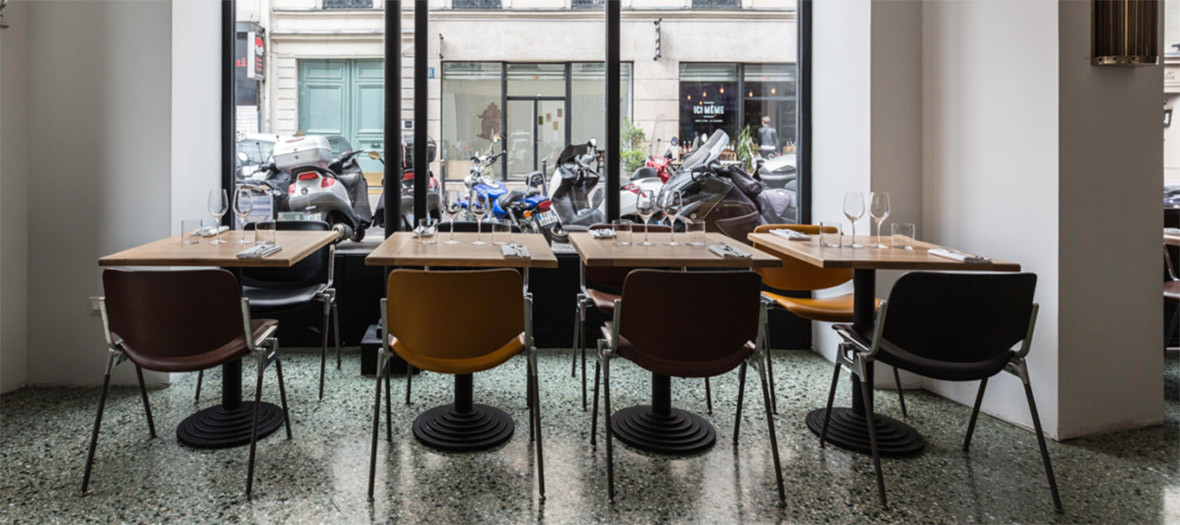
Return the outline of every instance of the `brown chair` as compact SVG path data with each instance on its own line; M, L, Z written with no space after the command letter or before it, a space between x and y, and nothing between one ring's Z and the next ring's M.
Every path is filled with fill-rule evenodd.
M627 275L621 299L615 300L612 321L603 328L604 339L598 341L598 350L603 379L609 500L614 503L613 442L611 428L610 360L616 357L624 358L653 373L673 377L711 377L739 368L739 396L733 443L737 445L747 365L752 363L759 372L780 501L785 501L785 496L773 420L764 358L761 354L760 327L766 314L765 304L760 302L760 278L755 272L688 272L657 270L636 270ZM693 309L679 308L685 304L695 304Z
M793 258L782 258L783 264L779 267L765 267L756 269L762 276L763 284L777 291L762 291L763 299L768 306L780 308L807 320L838 323L851 323L853 319L853 293L832 297L818 298L789 296L781 292L809 292L838 286L851 280L854 274L850 269L824 269ZM755 227L754 233L767 233L775 229L789 229L813 236L820 235L820 225L770 224ZM903 416L906 417L906 407L896 366L893 370L896 388ZM768 360L768 372L775 414L777 412L777 399L772 368ZM835 233L835 228L829 228L827 233ZM764 353L770 358L770 347ZM769 345L769 338L764 336L763 340Z
M242 298L234 275L226 270L167 271L133 271L110 269L103 273L105 297L99 301L109 355L82 484L82 493L87 491L112 368L127 359L135 365L151 437L156 436L141 369L165 372L191 372L218 366L253 354L259 359L249 455L246 494L251 495L264 369L273 360L276 367L287 437L292 438L277 339L273 335L278 326L278 321L267 319L251 320L248 300Z
M514 431L512 419L500 409L473 403L473 374L499 366L521 352L527 355L526 380L529 415L530 441L535 441L540 497L544 500L545 488L535 347L531 327L531 296L523 293L522 274L512 269L449 271L429 271L398 269L389 274L386 299L381 300L382 318L387 331L378 359L368 498L373 499L380 412L382 377L386 380L387 441L393 441L388 385L389 363L395 353L408 363L407 377L413 368L455 375L454 403L433 408L419 415L412 426L415 437L426 446L447 451L475 451L493 447L508 440ZM446 315L438 315L437 305L446 305ZM463 319L462 329L456 329L453 319Z
M1169 303L1175 306L1173 315L1168 324L1165 337L1165 351L1171 342L1177 328L1180 324L1180 277L1177 278L1167 245L1164 245L1164 259L1167 272L1167 280L1164 281L1163 288L1163 295L1165 303Z

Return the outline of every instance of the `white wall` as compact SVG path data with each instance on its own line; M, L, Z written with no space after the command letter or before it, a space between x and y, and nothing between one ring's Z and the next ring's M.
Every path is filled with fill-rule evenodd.
M37 175L29 180L29 277L29 383L99 384L106 358L99 318L89 312L88 296L101 294L100 270L95 262L100 256L166 236L171 222L170 147L171 4L163 1L137 2L91 0L84 2L37 2L31 6L29 29L29 98L31 159L36 159ZM132 367L121 367L116 381L135 381Z
M221 114L217 109L221 107L221 4L205 0L176 0L172 3L171 28L171 212L170 231L178 234L181 220L200 218L211 222L206 205L206 196L211 189L221 188Z
M1164 150L1160 130L1160 87L1163 82L1162 67L1098 68L1089 65L1089 3L1059 2L1060 78L1060 222L1059 433L1066 438L1163 422L1163 316L1160 289L1161 242L1158 234L1164 223L1159 205Z
M7 392L25 385L27 364L28 191L28 138L27 134L28 112L28 4L23 0L9 3L3 12L11 27L0 31L0 175L0 287L3 291L0 295L0 392Z

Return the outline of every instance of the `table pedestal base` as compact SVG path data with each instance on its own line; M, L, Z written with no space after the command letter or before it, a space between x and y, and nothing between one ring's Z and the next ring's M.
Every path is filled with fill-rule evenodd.
M253 402L246 402L233 409L229 409L222 405L207 408L189 416L177 428L177 437L179 442L190 447L211 449L234 447L249 444L253 420ZM259 415L258 439L265 437L279 429L283 422L283 412L281 408L271 403L261 403Z
M924 438L913 428L895 419L874 413L874 424L879 454L884 457L901 457L917 455L923 451L925 446ZM826 441L846 449L871 455L871 449L866 418L855 413L851 408L833 407L826 437ZM818 436L822 431L825 409L816 409L807 414L806 423L810 430Z
M680 409L670 408L667 415L658 414L649 404L631 407L617 411L611 418L611 429L619 440L631 446L647 451L666 454L689 454L705 450L715 443L715 431L712 425L698 415Z
M498 408L477 404L472 405L470 411L458 411L453 403L429 409L418 416L413 425L413 433L416 439L428 447L445 451L476 451L495 447L510 439L514 431L514 422L510 416Z

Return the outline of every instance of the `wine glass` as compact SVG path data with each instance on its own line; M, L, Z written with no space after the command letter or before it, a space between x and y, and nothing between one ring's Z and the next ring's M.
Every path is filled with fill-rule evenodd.
M682 193L678 191L669 196L663 204L662 210L669 223L670 229L670 240L664 243L667 246L679 246L682 244L675 241L675 226L676 222L680 221L683 207Z
M236 192L234 206L234 213L238 218L238 222L242 224L239 239L233 243L239 245L254 244L245 240L245 223L246 217L252 212L252 197L249 190L240 189Z
M865 246L856 243L855 234L855 223L864 215L865 209L865 200L862 192L856 191L850 191L845 193L843 211L845 216L850 220L851 224L850 247L855 248L862 248Z
M887 246L882 241L880 228L883 222L890 214L890 203L889 194L885 192L872 192L870 199L870 207L869 214L876 226L877 236L876 248L886 248Z
M221 218L228 212L228 200L226 192L223 188L219 190L210 190L208 195L207 206L210 213L215 219L213 225L216 232L214 240L209 242L209 244L217 245L226 243L226 241L220 239L220 230Z
M446 203L445 201L444 211L448 217L451 227L448 241L443 243L447 245L457 245L462 243L454 240L454 223L456 218L463 209L462 194L458 189L445 193Z
M642 246L652 246L655 244L650 242L648 236L649 227L648 223L650 219L656 212L656 204L652 194L642 191L637 196L636 207L636 211L642 220L644 227L644 240L638 244Z
M482 240L482 221L488 211L486 196L478 192L472 192L469 201L468 208L477 221L477 240L472 243L474 245L484 245L489 244Z

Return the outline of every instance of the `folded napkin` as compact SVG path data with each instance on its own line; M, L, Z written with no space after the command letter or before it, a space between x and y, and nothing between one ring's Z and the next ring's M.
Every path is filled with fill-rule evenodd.
M770 233L788 240L795 241L805 241L810 239L809 235L790 229L782 228L784 229L776 229L770 230Z
M212 237L221 233L229 230L229 226L221 226L215 230L212 226L207 226L197 230L202 237Z
M420 226L412 230L412 238L421 238L419 237L428 238L433 237L436 233L437 229L434 227L424 228Z
M1165 227L1164 229L1164 233L1167 234L1176 235L1180 235L1180 228L1169 227Z
M240 259L261 259L278 252L282 249L280 245L256 245L236 254L236 257Z
M500 246L503 257L508 258L514 258L531 259L531 255L525 246L513 243L511 244L505 244Z
M616 237L616 233L613 229L609 228L603 228L599 229L588 230L590 235L593 239L612 239Z
M941 257L968 263L991 263L992 259L978 255L970 254L946 248L937 248L929 250L930 254Z
M744 250L725 244L714 244L708 246L708 250L721 257L729 259L747 259L752 257L752 254Z

